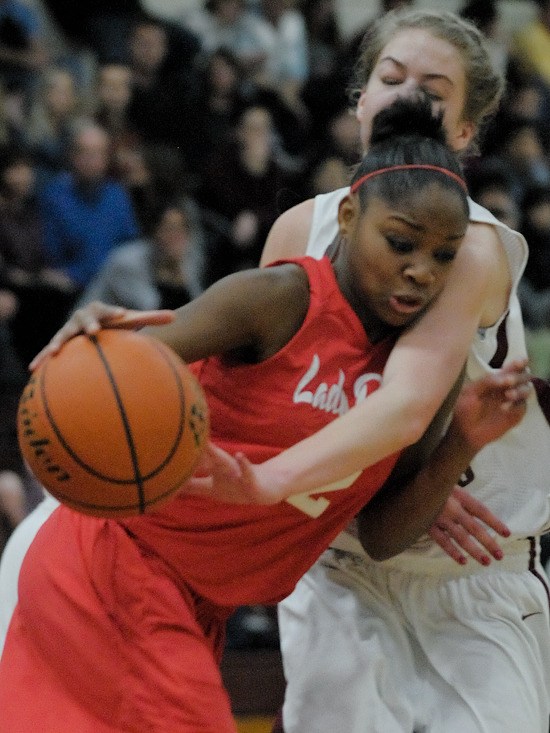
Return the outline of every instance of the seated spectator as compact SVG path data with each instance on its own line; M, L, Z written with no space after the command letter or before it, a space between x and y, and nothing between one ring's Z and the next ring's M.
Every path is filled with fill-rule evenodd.
M520 202L528 188L534 185L550 185L550 163L545 150L539 123L528 118L508 114L500 115L498 128L493 125L484 150L485 157L495 157L501 164L507 168L507 173L512 183L516 200Z
M71 126L74 121L82 111L82 101L79 96L74 76L66 68L52 67L45 71L32 98L27 121L24 132L24 142L31 152L37 167L41 185L65 167Z
M191 143L188 147L188 162L192 171L199 175L202 173L205 158L219 145L225 145L232 137L238 117L247 104L247 89L244 82L244 76L236 56L229 49L221 48L202 59L197 65L191 87L189 101L189 112L192 122L189 126Z
M506 120L507 116L518 117L530 120L537 125L546 151L550 151L550 127L547 123L550 116L550 85L545 84L537 74L524 70L515 58L511 57L508 64L506 78L506 90L501 107L491 127L491 135L496 134L498 142L498 131L501 120Z
M185 149L190 171L200 179L203 174L205 158L214 156L214 151L226 146L234 137L236 124L243 110L252 105L257 105L267 108L272 118L274 141L280 160L290 167L301 171L303 153L308 143L308 124L285 101L278 91L248 81L236 56L229 49L221 48L204 58L197 66L189 94L188 139Z
M299 114L303 115L305 112L301 98L302 87L309 74L308 58L309 50L308 39L304 16L297 10L292 7L284 0L260 0L260 17L264 19L273 36L273 46L266 60L262 81L263 84L276 88L290 106Z
M506 72L509 54L508 44L504 37L502 29L502 20L498 0L466 0L459 14L476 25L486 37L487 45L491 55L494 65L504 73Z
M48 58L43 30L38 13L32 7L29 3L18 0L0 0L0 77L7 93L13 98L14 103L20 106L21 110L25 109L32 91L35 78L47 62Z
M127 62L131 72L131 95L127 110L127 119L133 129L147 142L171 144L176 147L181 146L185 154L187 145L188 83L186 75L174 73L167 65L170 50L168 33L165 24L161 21L148 16L140 16L134 23L129 37Z
M220 168L218 155L205 161L203 182L197 194L199 204L225 219L227 236L223 250L213 257L210 265L219 277L239 269L257 266L267 233L280 211L280 198L292 178L278 162L273 138L272 119L268 109L253 105L243 112L236 127L235 138L228 146L223 156L224 166Z
M56 176L40 192L41 211L45 230L45 246L50 265L59 271L66 280L67 286L74 289L75 294L86 286L102 265L106 257L115 246L138 235L138 227L130 196L123 186L108 176L110 139L105 130L90 120L80 120L73 128L70 146L69 168Z
M313 133L316 139L321 138L326 122L348 102L346 90L350 80L350 70L346 53L347 48L341 28L335 0L302 0L299 6L305 18L308 35L309 61L308 59L309 72L308 77L302 89L302 98L308 110L314 125Z
M340 157L328 155L328 156L319 160L309 171L306 184L307 190L307 197L312 198L319 194L328 193L335 190L349 185L350 177L350 172L349 168Z
M0 285L0 555L8 538L27 512L27 506L23 464L18 446L16 427L16 417L19 398L27 379L27 373L17 356L12 344L10 325L17 308L17 300L12 292L4 288Z
M247 9L245 0L205 0L203 6L184 13L179 20L183 26L193 32L200 40L202 54L209 54L220 48L227 48L236 56L248 76L252 78L265 72L267 59L275 49L275 38L266 21Z
M465 171L468 188L471 198L489 211L499 220L515 231L520 230L521 220L521 214L520 207L514 195L514 188L507 169L498 159L478 158L467 166Z
M111 172L114 178L120 182L130 194L140 230L148 235L152 230L152 222L157 220L159 210L169 201L173 201L188 194L193 190L194 180L185 168L183 159L178 150L168 145L145 143L127 138L125 143L120 142L113 155Z
M94 98L95 105L94 118L109 134L115 148L119 138L123 139L134 134L128 116L128 109L132 92L132 73L128 64L119 62L120 63L106 63L98 67L96 78Z
M309 158L309 170L317 169L324 160L332 159L341 161L342 167L347 169L347 182L353 166L357 165L361 157L361 148L359 134L359 124L354 112L350 108L348 103L334 112L328 120L323 130L319 132L319 136L310 147Z
M33 158L27 151L18 147L0 148L0 261L2 262L4 279L12 289L33 283L42 275L46 264L42 224L36 198L36 176Z
M204 284L204 237L198 221L193 215L192 203L166 203L158 212L152 227L152 234L118 247L111 252L103 266L85 290L78 305L84 305L95 299L127 308L146 310L164 308L177 308L188 302L202 291Z
M13 346L20 360L25 364L41 349L65 319L72 303L74 289L63 273L49 266L45 245L43 220L36 194L36 172L33 159L24 149L16 147L0 148L0 257L4 282L18 298L18 308L10 324Z

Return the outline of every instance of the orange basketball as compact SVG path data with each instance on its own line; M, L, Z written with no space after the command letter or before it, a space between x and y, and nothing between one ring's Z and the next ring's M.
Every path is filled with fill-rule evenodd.
M209 427L207 405L201 387L187 366L171 349L152 337L130 331L107 329L92 337L80 335L67 342L58 354L47 359L32 375L21 397L18 412L18 434L21 451L36 477L57 499L76 510L99 517L124 517L143 513L171 497L192 473L207 439Z

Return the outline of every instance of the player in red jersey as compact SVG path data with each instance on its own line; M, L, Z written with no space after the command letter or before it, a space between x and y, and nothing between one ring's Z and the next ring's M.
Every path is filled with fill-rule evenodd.
M150 514L116 521L95 519L60 506L40 529L24 560L19 581L19 602L10 625L0 666L0 706L4 731L59 730L101 733L157 731L228 733L236 730L216 662L222 653L225 620L237 605L275 602L289 593L301 575L390 476L401 451L424 431L425 414L411 414L404 388L381 383L396 337L440 296L468 223L467 197L458 162L444 144L440 118L434 118L426 101L397 102L376 119L372 144L339 211L341 240L333 262L309 258L230 276L178 311L173 323L150 330L189 362L194 362L210 406L212 441L223 450L246 454L237 463L223 462L211 487L208 477L193 482L171 502ZM457 479L476 451L522 418L528 382L521 361L465 390L460 398L447 436L417 478L376 503L381 522L374 522L371 541L388 547L392 513L408 512L407 531L413 539L430 525ZM349 431L355 420L383 409L384 404L401 413L397 436L378 420L376 446L364 446L364 433ZM309 447L328 431L323 460L311 464ZM279 458L289 455L295 472L280 473ZM398 517L394 540L401 547L404 521ZM444 469L449 481L442 487L440 474Z

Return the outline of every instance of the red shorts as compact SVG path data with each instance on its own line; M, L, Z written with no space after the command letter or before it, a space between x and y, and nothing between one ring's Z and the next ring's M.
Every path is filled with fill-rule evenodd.
M236 729L217 665L223 648L225 621L231 609L221 609L175 585L172 580L146 563L130 537L114 522L86 518L62 507L55 511L39 531L22 565L19 584L19 603L10 626L0 666L0 733L59 733L60 729L74 733L176 733L234 733Z

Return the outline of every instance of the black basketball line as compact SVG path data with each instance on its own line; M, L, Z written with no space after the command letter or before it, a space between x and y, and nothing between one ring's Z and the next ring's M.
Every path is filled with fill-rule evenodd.
M140 504L136 503L122 505L100 504L93 503L74 499L70 494L66 494L56 489L55 495L57 499L75 508L86 509L96 511L108 511L111 515L115 513L139 510L140 513L144 513L147 508L155 505L175 492L183 484L179 481L161 494L157 495L153 498L145 500L143 510Z
M68 444L56 423L51 411L46 394L46 376L48 365L46 362L42 371L39 387L44 409L50 425L59 442L64 449L79 466L91 475L101 480L117 485L130 485L134 483L134 479L119 479L103 474L82 460ZM159 348L154 344L158 351L164 359L173 375L178 393L181 410L177 434L172 446L165 459L151 472L142 476L144 482L157 476L173 458L180 445L185 426L185 419L186 399L181 377L169 356L164 350ZM93 504L82 503L82 506L93 508ZM93 342L97 346L97 338ZM102 507L109 509L113 507Z
M145 509L144 484L139 465L134 439L127 415L116 381L104 352L100 345L96 336L91 336L91 340L94 345L103 364L112 388L122 421L127 443L130 453L131 460L135 478L135 482L137 486L139 512L143 513Z

